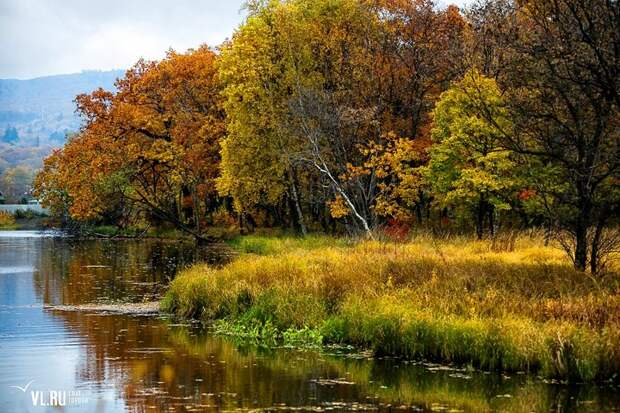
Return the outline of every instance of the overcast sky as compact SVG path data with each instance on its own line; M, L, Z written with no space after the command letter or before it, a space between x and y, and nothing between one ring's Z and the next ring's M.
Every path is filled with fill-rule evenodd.
M232 35L233 30L243 19L242 0L0 0L0 78L13 78L24 79L54 74L71 73L92 69L104 70L130 67L138 58L159 59L170 48L180 51L203 44L216 45ZM468 0L444 0L439 3L465 4Z

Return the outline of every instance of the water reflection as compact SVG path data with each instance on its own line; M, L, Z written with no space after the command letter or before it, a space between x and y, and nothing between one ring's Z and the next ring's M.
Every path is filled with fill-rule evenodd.
M272 410L293 409L383 410L398 409L425 411L455 410L474 411L506 410L518 412L539 411L601 411L606 405L610 412L620 401L615 388L573 387L546 384L521 375L508 376L450 369L442 366L412 364L393 359L371 360L357 354L334 354L285 349L272 350L239 344L205 334L197 327L174 325L171 321L142 317L102 316L63 312L55 315L65 323L65 328L84 337L88 350L77 366L79 381L97 384L113 382L128 410L134 412L200 411L214 408L226 410L259 408Z
M177 324L173 321L160 318L61 312L41 308L43 304L72 304L102 301L140 301L157 297L178 269L196 260L217 262L219 253L197 250L191 245L147 242L114 242L0 238L0 411L47 411L41 407L33 407L28 395L8 386L25 384L34 379L31 389L55 388L81 391L88 399L87 405L62 408L65 412L179 412L247 409L337 411L357 410L472 411L614 411L620 403L617 387L567 386L545 383L524 375L506 376L390 360L369 360L363 355L281 349L269 350L211 336L198 326Z
M102 302L137 302L157 299L162 293L165 287L178 271L196 261L202 261L214 264L224 262L228 257L229 252L222 247L198 248L193 244L184 242L145 241L79 240L62 239L41 239L34 280L35 291L42 297L44 303L55 305L61 304L68 305Z

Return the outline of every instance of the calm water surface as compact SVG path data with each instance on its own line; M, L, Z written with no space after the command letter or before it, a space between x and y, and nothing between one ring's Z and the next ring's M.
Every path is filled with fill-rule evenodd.
M549 383L524 375L487 374L428 364L416 364L390 359L372 359L363 354L347 353L340 350L318 352L287 349L266 349L212 336L201 328L158 317L106 315L52 311L43 308L44 304L73 304L118 301L135 302L157 299L179 269L196 261L219 262L220 252L178 243L146 241L79 241L26 231L20 232L0 232L0 412L182 412L239 410L378 411L620 411L620 388L612 386L567 386ZM64 403L65 407L41 406L41 402L51 404Z

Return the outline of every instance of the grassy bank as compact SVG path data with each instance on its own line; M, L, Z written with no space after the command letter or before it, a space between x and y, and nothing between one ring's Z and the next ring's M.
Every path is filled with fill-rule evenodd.
M320 353L310 350L302 352L281 351L277 348L260 347L257 351L245 340L215 340L211 337L174 327L169 336L178 354L189 354L197 358L194 364L200 366L207 359L215 354L217 359L226 361L226 369L230 374L217 373L222 379L227 380L226 387L228 391L242 393L247 382L240 380L238 372L247 370L248 366L259 364L261 368L260 376L275 378L285 376L288 382L302 382L305 388L310 377L337 377L355 383L361 394L373 395L386 404L425 407L419 411L486 412L541 412L564 411L597 412L604 403L597 386L574 386L569 393L564 386L546 386L521 375L511 375L498 381L496 375L481 374L464 369L442 367L429 363L413 368L397 361L389 361L378 364L367 362L366 358L332 356L332 349ZM260 393L267 398L258 403L262 406L271 406L280 401L271 399L278 391L267 391ZM467 375L468 379L456 379L452 377L456 373ZM493 397L507 394L512 397Z
M463 364L489 370L528 371L548 377L577 381L593 381L614 378L620 371L620 279L614 267L606 277L598 279L574 271L560 249L543 245L540 239L525 236L506 243L460 239L440 240L422 236L407 244L366 242L350 245L346 241L317 237L309 240L240 238L235 246L244 253L235 261L220 269L199 265L185 271L174 280L163 302L163 309L182 316L211 320L224 320L230 333L278 336L301 330L314 341L326 343L345 343L373 349L374 353Z
M44 215L28 210L24 211L18 209L15 213L11 213L4 211L0 211L0 231L27 230L34 230L45 229L49 227L48 222L48 217Z

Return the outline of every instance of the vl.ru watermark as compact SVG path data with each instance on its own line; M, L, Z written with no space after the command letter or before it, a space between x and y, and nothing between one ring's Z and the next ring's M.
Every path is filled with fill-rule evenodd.
M79 390L38 390L30 389L30 395L33 407L58 407L81 406L88 403L88 398L82 395ZM22 393L26 394L28 390L35 381L33 379L23 387L13 385L9 387L20 390Z

